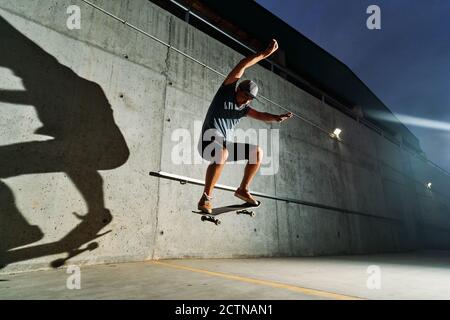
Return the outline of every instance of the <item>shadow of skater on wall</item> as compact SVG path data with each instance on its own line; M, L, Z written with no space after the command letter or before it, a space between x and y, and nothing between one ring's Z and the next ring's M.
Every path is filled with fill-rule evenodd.
M111 107L101 87L95 83L80 77L26 37L0 16L0 38L3 46L0 52L0 66L9 69L22 80L25 90L5 90L0 87L0 110L3 103L17 104L17 108L27 105L33 105L43 126L35 133L52 137L52 140L27 142L8 145L0 145L0 268L12 263L54 254L67 253L67 257L51 262L52 267L61 266L68 259L86 250L92 250L99 246L93 240L103 235L100 231L112 221L112 215L104 204L103 179L97 171L117 168L125 163L129 156L129 151L123 136L114 121ZM17 248L43 239L43 234L39 227L29 224L16 206L15 199L22 195L13 193L1 179L22 175L53 172L66 173L85 200L89 211L84 214L74 213L80 220L79 224L59 241L22 248Z

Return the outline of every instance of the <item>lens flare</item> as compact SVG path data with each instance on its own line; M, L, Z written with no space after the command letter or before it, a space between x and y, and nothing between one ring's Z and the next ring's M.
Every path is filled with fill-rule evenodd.
M419 127L427 128L437 130L450 131L450 123L446 122L429 119L401 114L395 114L396 118L394 117L379 113L376 117L385 121L397 122L396 117L402 124L409 125Z

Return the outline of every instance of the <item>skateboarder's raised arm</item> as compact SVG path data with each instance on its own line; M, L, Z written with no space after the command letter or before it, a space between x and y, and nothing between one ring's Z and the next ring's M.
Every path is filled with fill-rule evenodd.
M249 56L241 60L233 69L226 78L223 83L223 85L227 85L235 82L240 79L243 75L246 69L252 66L262 60L268 57L275 52L278 48L278 44L276 40L272 39L268 47L264 50L258 53Z

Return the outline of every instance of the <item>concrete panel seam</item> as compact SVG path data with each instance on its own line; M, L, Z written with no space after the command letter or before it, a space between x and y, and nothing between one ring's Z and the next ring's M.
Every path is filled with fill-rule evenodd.
M165 76L165 81L163 97L164 104L163 105L163 117L162 130L160 138L160 149L161 151L159 165L160 170L162 168L163 154L164 135L165 127L166 109L167 99L167 89L169 78L170 49L168 47L165 60L165 69L160 73ZM155 220L153 248L151 256L154 260L157 246L158 233L160 206L160 181L158 178L157 187L157 196L156 211ZM171 43L172 39L173 16L170 16L168 30L169 28L169 44Z

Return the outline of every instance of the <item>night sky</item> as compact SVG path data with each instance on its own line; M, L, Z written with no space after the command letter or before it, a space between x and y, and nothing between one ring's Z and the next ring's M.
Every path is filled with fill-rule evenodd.
M257 2L333 55L349 67L419 139L422 147L429 159L450 172L450 0L379 0L375 1L351 0L257 0ZM369 16L366 12L368 5L378 5L381 10L381 30L369 30L366 26L366 21Z

